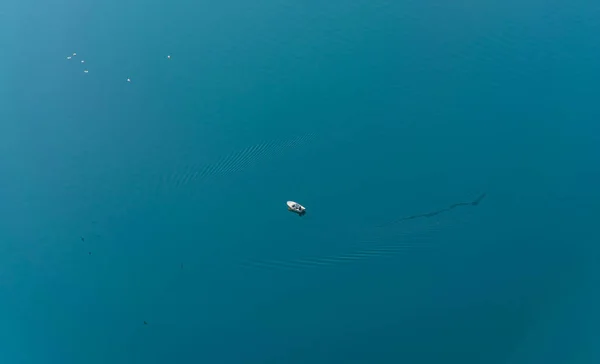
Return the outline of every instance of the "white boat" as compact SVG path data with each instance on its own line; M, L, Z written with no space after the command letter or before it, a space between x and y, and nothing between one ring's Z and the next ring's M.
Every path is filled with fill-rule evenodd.
M297 203L293 201L287 201L288 210L296 213L300 216L304 215L306 212L306 208L298 203Z

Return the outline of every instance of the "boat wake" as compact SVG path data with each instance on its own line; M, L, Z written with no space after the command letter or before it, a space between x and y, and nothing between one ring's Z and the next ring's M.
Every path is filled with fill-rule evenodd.
M165 191L170 192L217 177L225 176L246 170L260 161L265 161L283 153L287 150L305 146L314 138L315 133L306 133L296 137L287 139L276 139L256 144L234 152L225 156L213 163L202 163L186 165L174 172L161 176L156 188L157 191Z
M434 211L424 214L414 215L397 219L371 227L349 231L341 230L325 237L314 236L315 241L323 241L323 247L336 244L327 244L333 240L344 239L344 252L336 253L310 254L289 258L254 258L244 259L238 263L245 268L264 270L297 270L302 269L332 267L371 259L391 257L403 253L419 250L433 248L441 244L438 233L444 230L463 225L469 221L472 214L466 213L442 217L438 215L461 206L478 206L486 194L482 194L472 202L464 203L456 203L447 208ZM424 217L430 218L423 223L401 224L399 223L419 218Z

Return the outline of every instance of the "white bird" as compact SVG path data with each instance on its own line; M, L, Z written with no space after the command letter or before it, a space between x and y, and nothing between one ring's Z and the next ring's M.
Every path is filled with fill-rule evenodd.
M85 63L85 61L83 60L81 60L81 63Z
M78 54L74 53L73 52L73 56L76 56Z
M169 55L167 55L167 59L170 59L172 57Z
M66 60L69 60L73 57L70 56L65 57L68 59Z
M129 78L127 78L127 82L131 82L131 79Z
M88 72L87 68L86 70L82 71L87 74Z

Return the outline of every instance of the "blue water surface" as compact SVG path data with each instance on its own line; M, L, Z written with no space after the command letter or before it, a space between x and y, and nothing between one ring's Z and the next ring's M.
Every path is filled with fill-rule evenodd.
M0 363L345 363L570 363L600 363L598 332L600 234L597 229L600 205L600 105L597 101L600 78L600 3L589 1L381 1L172 1L8 0L0 9ZM309 212L301 218L285 210L288 199L303 203ZM468 205L484 193L478 205Z

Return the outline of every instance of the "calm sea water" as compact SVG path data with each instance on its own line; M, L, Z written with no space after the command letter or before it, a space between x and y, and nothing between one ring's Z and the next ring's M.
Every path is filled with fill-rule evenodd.
M599 363L598 266L599 153L600 5L589 1L469 1L456 4L445 1L233 1L207 2L66 0L56 3L28 0L4 2L0 7L0 359L1 363ZM300 218L286 211L287 199L305 204L309 214ZM478 205L467 204L486 193Z

